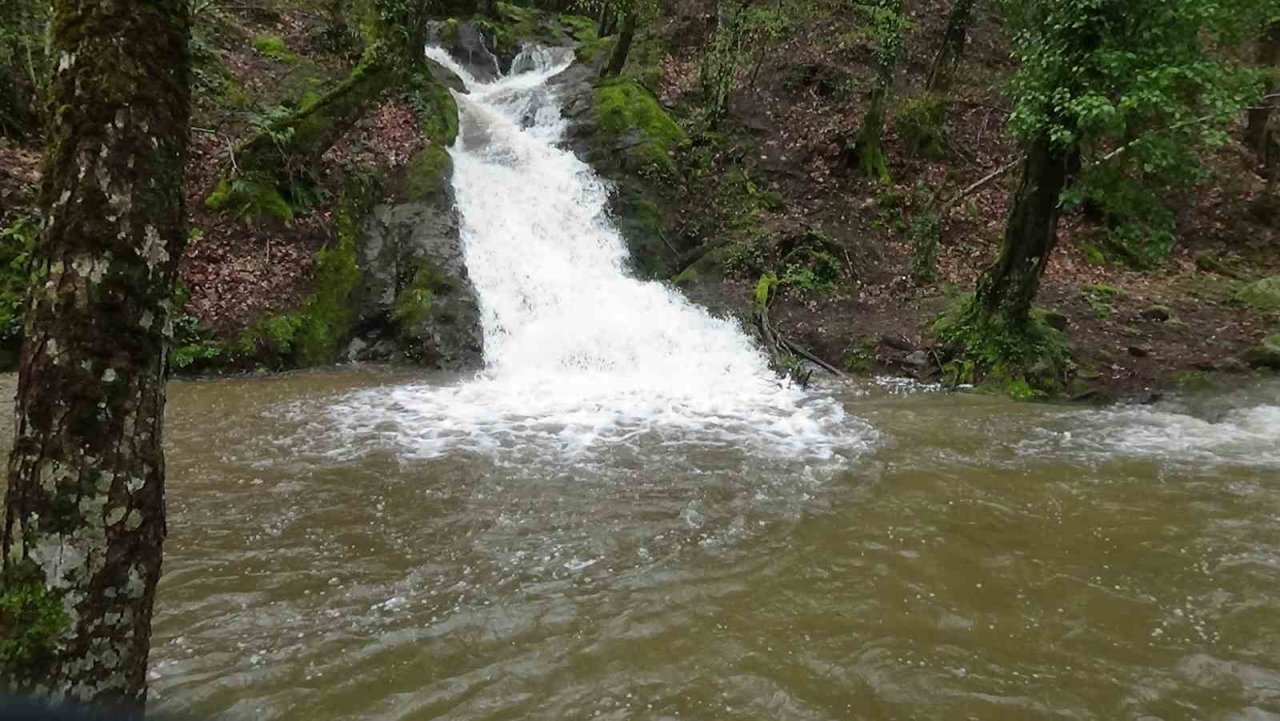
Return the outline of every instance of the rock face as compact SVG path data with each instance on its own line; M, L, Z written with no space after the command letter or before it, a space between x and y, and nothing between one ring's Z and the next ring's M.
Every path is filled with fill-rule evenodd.
M451 21L435 24L429 28L429 35L432 43L437 44L449 53L451 57L481 82L492 81L500 75L500 66L497 58L489 49L483 34L472 23Z
M356 336L348 348L349 360L412 360L429 367L455 371L478 369L483 366L483 336L477 297L466 268L452 196L377 207L364 224L358 260L364 278L355 292L357 317Z

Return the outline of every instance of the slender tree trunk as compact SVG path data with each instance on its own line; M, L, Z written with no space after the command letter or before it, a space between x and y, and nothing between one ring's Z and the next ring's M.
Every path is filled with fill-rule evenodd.
M622 26L619 36L608 63L601 73L601 77L614 77L621 73L625 65L633 41L637 23L636 14L633 10L625 14L622 20Z
M1255 154L1261 166L1265 167L1268 176L1273 175L1272 168L1276 161L1275 152L1270 147L1274 133L1269 130L1274 103L1272 100L1267 100L1247 112L1244 142ZM1273 22L1268 27L1263 37L1259 39L1258 66L1275 71L1280 62L1280 22ZM1266 87L1266 95L1276 91L1276 81L1268 80Z
M152 609L165 533L162 436L165 356L171 336L171 301L177 264L185 242L184 174L190 106L189 9L184 0L55 0L52 51L56 69L51 88L53 115L41 196L46 225L34 258L36 277L27 318L17 394L15 441L11 456L2 546L6 589L21 575L55 601L63 614L39 668L10 666L1 669L7 685L71 701L117 704L139 712L145 700ZM5 635L23 632L8 617L0 626Z
M1075 147L1064 148L1045 137L1040 137L1031 142L1024 161L1019 185L1013 197L1000 253L996 262L985 271L979 280L975 300L979 309L989 316L1000 316L1015 325L1027 322L1049 256L1056 244L1058 223L1061 207L1060 197L1079 169L1080 161L1079 150Z
M926 92L946 92L949 88L953 74L962 56L967 39L968 31L971 25L977 0L954 0L948 18L948 22L942 44L934 58L926 84Z
M612 4L608 3L602 4L598 19L597 35L602 38L610 35L614 33L616 22L616 14Z
M890 62L881 62L870 96L868 107L852 146L851 153L860 173L865 177L890 182L890 177L883 149L883 137L888 100L892 89L893 76L896 63Z

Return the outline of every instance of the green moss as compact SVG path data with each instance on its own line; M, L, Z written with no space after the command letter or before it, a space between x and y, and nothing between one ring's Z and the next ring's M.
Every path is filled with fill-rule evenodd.
M623 150L630 168L642 174L651 173L670 176L676 174L676 166L671 156L686 137L685 133L662 108L654 96L632 78L612 78L601 83L596 89L594 111L598 129L606 139L617 140L625 137L636 140Z
M285 42L280 36L272 34L262 34L254 37L252 42L254 50L265 57L284 62L294 62L298 57L290 52Z
M1248 307L1258 310L1280 310L1280 275L1262 279L1248 284L1240 288L1233 296L1234 300Z
M359 231L355 223L368 213L377 195L374 181L354 183L336 215L337 239L335 243L318 251L314 258L311 292L305 298L299 310L266 317L253 324L236 343L234 353L245 358L252 358L276 367L317 365L332 362L337 358L340 344L349 337L355 316L349 298L363 277L358 265Z
M943 368L952 385L980 383L1013 397L1023 399L1055 394L1062 391L1071 366L1069 350L1065 335L1049 325L1037 310L1026 323L1013 322L1002 315L991 316L978 308L971 296L965 296L933 324L935 336L957 353Z
M452 159L444 148L435 143L424 148L412 157L406 167L403 186L403 196L408 200L414 201L442 198L447 193L452 171Z
M671 283L677 287L682 288L686 288L695 284L699 278L699 274L696 268L690 267L671 278Z
M1105 284L1091 284L1082 286L1081 291L1083 298L1095 317L1099 319L1106 319L1112 314L1116 302L1123 293L1118 289Z
M431 76L429 72L419 69L410 76L408 93L411 105L414 109L425 133L437 145L443 148L451 145L457 137L459 126L458 110L456 102L448 88Z
M280 192L275 183L259 174L251 173L220 181L205 201L206 208L213 211L228 213L234 217L252 221L272 219L282 222L291 222L294 217L294 210Z
M44 679L56 657L58 639L68 623L60 595L45 586L40 571L29 563L21 563L5 571L0 578L0 680L0 687L20 690Z
M421 325L429 319L435 306L435 300L438 296L451 294L457 290L452 281L427 258L417 258L414 264L414 272L408 283L398 296L392 314L403 335L411 337L416 335Z
M946 148L946 108L945 99L931 93L905 101L899 109L895 119L895 125L899 135L906 145L909 152L915 155L930 158L941 158L945 156Z

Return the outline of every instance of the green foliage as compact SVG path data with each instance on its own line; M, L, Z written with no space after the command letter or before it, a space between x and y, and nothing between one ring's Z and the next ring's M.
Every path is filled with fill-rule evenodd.
M30 283L30 254L38 239L39 227L36 219L21 216L0 230L0 349L16 349L21 339L27 291Z
M1280 310L1280 276L1270 276L1253 282L1243 286L1232 296L1235 301L1251 308L1259 310Z
M0 136L22 139L40 131L43 101L50 78L50 66L47 54L47 36L51 20L52 4L47 2L30 2L22 0L0 0Z
M173 338L169 358L169 368L172 373L196 372L208 367L218 365L230 359L231 350L212 330L201 326L197 317L183 309L186 303L187 288L179 282L173 303L176 310L173 321Z
M205 207L213 211L225 212L234 217L254 222L271 219L286 223L294 220L294 209L281 193L274 182L257 174L247 174L220 181L211 194L205 200Z
M594 112L598 129L607 140L631 136L638 141L625 148L626 165L643 177L668 178L676 174L677 168L671 156L686 137L684 132L662 108L655 97L633 79L623 77L604 80L596 88L594 103Z
M448 88L434 78L424 68L418 67L409 76L407 95L424 131L433 142L442 148L450 146L456 138L459 130L459 122L457 104Z
M27 688L41 681L55 658L59 638L68 624L60 595L46 586L40 571L28 562L22 562L4 571L0 578L0 676L3 680L0 685L11 690Z
M941 230L940 217L937 211L930 209L919 214L912 223L909 234L912 251L911 265L913 278L920 283L931 283L936 280Z
M781 257L780 262L781 274L778 278L779 285L804 294L824 292L834 288L841 275L841 265L833 253L837 248L836 243L819 231L810 231L785 244L790 246Z
M764 274L759 280L754 291L754 306L757 312L764 310L768 305L773 294L779 284L779 278L773 273Z
M1121 4L1093 0L1046 0L1016 4L1015 54L1021 62L1014 84L1015 105L1010 125L1022 138L1046 137L1061 145L1081 147L1087 157L1083 174L1064 199L1068 207L1087 203L1100 214L1109 230L1104 246L1114 255L1135 266L1150 267L1167 257L1174 241L1173 217L1160 200L1169 190L1188 187L1203 177L1197 151L1226 141L1227 130L1242 108L1260 93L1256 75L1235 65L1228 55L1212 51L1216 39L1237 21L1229 4L1196 0L1134 0Z
M1099 319L1106 319L1112 314L1116 302L1122 295L1121 290L1105 284L1084 285L1081 289L1081 293L1092 314Z
M899 136L913 155L930 158L942 158L946 151L946 103L943 97L933 94L924 94L904 102L899 109L895 118L895 123Z
M294 62L298 58L288 48L285 42L280 36L272 34L262 34L255 37L252 42L254 50L265 57L284 62Z
M793 7L787 3L753 4L721 0L717 4L717 24L711 47L699 62L699 81L702 91L705 117L709 126L714 127L728 115L730 97L737 85L741 72L748 70L753 78L760 65L780 40L789 33L794 24Z
M1029 398L1052 394L1060 391L1071 366L1069 349L1064 333L1053 328L1046 322L1042 313L1033 313L1028 323L1011 322L1001 315L993 316L983 312L970 296L964 296L945 314L935 322L933 330L938 339L959 353L943 368L953 385L985 382L1016 398Z

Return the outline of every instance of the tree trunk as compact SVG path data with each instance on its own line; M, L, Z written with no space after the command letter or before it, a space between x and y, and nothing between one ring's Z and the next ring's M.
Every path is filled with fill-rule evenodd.
M612 4L608 3L602 3L598 19L597 36L603 38L612 35L615 29L616 21L616 14Z
M976 0L954 0L949 16L942 44L934 58L926 84L926 92L946 92L949 88L954 71L962 56L969 28L972 23Z
M1255 154L1261 166L1265 168L1268 176L1273 175L1271 170L1277 159L1275 151L1271 149L1273 133L1269 129L1274 104L1272 100L1266 100L1247 112L1244 142ZM1273 22L1268 27L1263 37L1259 39L1258 66L1265 69L1274 70L1280 63L1280 22ZM1276 85L1274 79L1269 79L1266 84L1266 95L1276 92Z
M1057 240L1057 227L1061 208L1060 197L1078 170L1080 163L1078 147L1063 148L1044 136L1032 140L1023 163L1021 180L1013 197L1000 253L995 263L984 272L977 285L976 306L989 317L999 316L1016 325L1026 323L1048 258Z
M619 75L624 67L633 41L637 23L636 13L632 11L627 13L623 16L621 31L608 63L601 73L601 77L613 77Z
M851 151L860 173L865 177L890 183L890 177L883 149L883 135L888 98L891 88L893 68L883 64L872 89L867 110L863 118L861 126L855 138Z
M119 0L110 3L55 0L51 57L58 58L51 90L53 114L41 198L46 224L33 260L36 280L31 294L17 391L15 441L10 460L3 547L5 592L15 592L20 577L61 612L38 667L5 663L4 684L71 701L116 704L136 712L143 706L153 603L165 533L163 431L165 353L172 334L170 314L176 268L185 242L184 174L190 106L189 10L183 0ZM6 613L0 631L8 639L25 630Z

